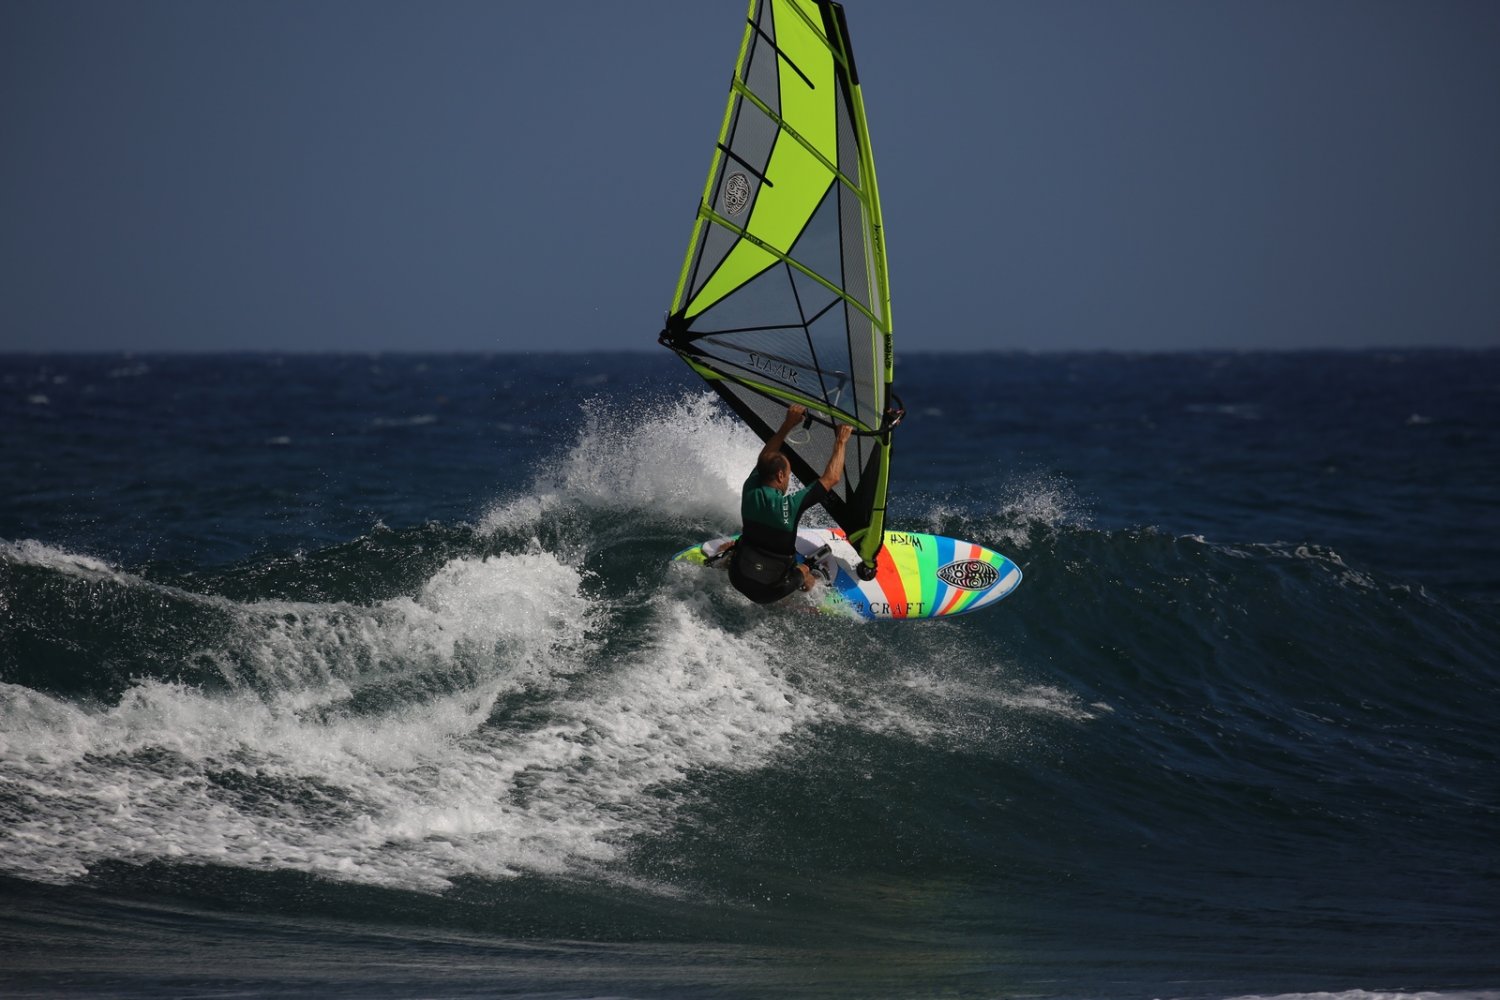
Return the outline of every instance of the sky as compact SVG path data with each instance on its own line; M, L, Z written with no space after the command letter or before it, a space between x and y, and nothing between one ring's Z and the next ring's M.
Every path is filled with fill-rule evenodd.
M0 0L0 351L502 351L652 349L675 285L721 118L746 13L743 0L512 2L353 0ZM1500 345L1500 3L1487 0L958 0L943 3L846 0L882 192L897 350L1222 350Z

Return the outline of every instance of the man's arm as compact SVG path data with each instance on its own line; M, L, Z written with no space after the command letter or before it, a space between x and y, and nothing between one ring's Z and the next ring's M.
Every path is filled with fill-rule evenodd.
M758 463L762 463L778 453L787 436L796 425L803 420L806 414L806 408L799 404L792 404L788 409L786 417L781 427L775 435L766 442L758 457Z
M834 447L828 463L822 475L818 480L826 490L831 490L838 484L842 477L846 443L852 432L852 428L848 425L839 425L837 429Z

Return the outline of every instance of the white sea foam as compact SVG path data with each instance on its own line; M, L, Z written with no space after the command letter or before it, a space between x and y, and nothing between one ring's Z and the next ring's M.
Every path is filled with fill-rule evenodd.
M71 553L32 539L25 539L18 541L0 540L0 559L15 563L46 568L68 575L93 579L108 578L122 581L130 578L105 562L90 556Z
M0 777L11 801L0 825L0 868L52 882L77 877L102 861L172 860L315 873L345 881L439 891L457 876L559 871L611 861L630 839L670 820L690 775L701 770L759 768L781 750L788 735L819 717L818 701L801 698L775 668L781 634L772 628L730 635L684 604L663 600L650 643L621 662L593 657L593 637L609 612L594 607L577 570L544 553L450 561L414 596L367 607L266 602L241 606L229 648L207 652L233 662L257 684L214 691L155 680L137 680L114 705L84 706L15 685L0 686ZM456 682L448 688L356 709L349 697L420 667ZM528 690L546 693L546 712L508 720L500 699Z
M1228 403L1226 404L1189 404L1184 407L1185 411L1193 414L1202 415L1225 416L1248 421L1257 421L1263 419L1263 413L1260 404L1254 403Z
M62 575L92 582L108 581L122 586L144 588L166 596L207 607L234 610L240 606L219 596L199 594L147 581L140 577L124 571L97 557L66 551L33 539L24 539L16 542L0 540L0 560L47 569Z
M1006 515L1023 523L1052 527L1068 524L1087 524L1091 519L1091 513L1087 505L1077 493L1072 483L1060 475L1039 473L1022 476L1008 483L1004 492L1002 510Z
M1052 529L1065 525L1085 526L1091 522L1092 516L1086 502L1081 499L1070 481L1058 475L1038 472L1018 475L1008 479L999 493L999 502L993 514L981 524L970 526L965 523L969 518L963 509L939 502L931 505L928 511L927 530L940 534L969 531L974 536L965 539L1000 548L1026 545L1034 531Z
M680 517L707 520L730 527L738 518L738 490L747 470L747 458L757 452L761 444L752 432L726 414L710 394L697 393L666 403L655 403L621 413L599 401L586 404L579 437L548 468L539 474L526 494L501 502L486 515L479 528L486 532L523 529L540 521L549 511L577 504L593 509L669 511Z
M1232 1000L1500 1000L1500 990L1387 991L1351 990L1340 992L1319 992L1260 995L1253 994L1232 998Z
M1340 586L1374 591L1379 586L1372 576L1362 571L1349 567L1336 551L1325 546L1277 542L1273 543L1251 543L1239 546L1219 545L1218 550L1237 558L1280 559L1306 563L1329 572Z
M438 418L433 414L420 414L406 417L381 417L373 418L370 422L371 427L382 429L425 426L435 423Z
M967 657L961 672L934 661L909 665L881 683L865 685L860 697L860 710L850 714L851 721L872 731L891 732L926 744L970 747L985 746L1027 729L1034 717L1052 717L1062 721L1081 722L1095 718L1102 706L1084 706L1076 696L1055 687L1011 680L1004 664L979 662Z
M1078 697L1058 688L1016 678L1011 664L990 650L975 647L966 630L933 623L905 626L884 624L842 631L842 636L820 629L812 658L798 664L799 697L813 700L819 720L931 746L969 749L992 748L1022 735L1035 733L1040 722L1083 723L1111 710L1105 705L1084 705ZM892 648L890 630L922 630L922 642Z
M596 613L581 591L581 573L550 554L534 553L454 559L437 571L414 597L398 597L371 606L270 601L240 605L224 602L232 611L237 630L231 644L198 653L199 659L217 664L227 680L285 689L333 680L372 679L443 664L472 671L474 662L497 652L517 654L516 666L536 672L530 649L580 651Z

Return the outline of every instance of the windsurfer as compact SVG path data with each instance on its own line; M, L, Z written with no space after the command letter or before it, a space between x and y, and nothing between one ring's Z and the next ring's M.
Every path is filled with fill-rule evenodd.
M853 431L849 425L837 426L832 452L822 476L814 483L790 495L786 493L791 477L790 463L780 449L789 433L806 417L805 406L792 404L781 427L759 453L756 467L742 487L742 532L730 561L730 580L737 590L756 603L767 604L780 600L798 589L810 590L816 581L808 565L797 563L795 546L797 526L804 512L814 504L823 501L842 478L846 442Z

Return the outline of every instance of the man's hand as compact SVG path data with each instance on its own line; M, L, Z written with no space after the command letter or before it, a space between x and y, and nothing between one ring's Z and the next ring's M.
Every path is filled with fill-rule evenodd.
M766 442L758 457L758 462L765 462L773 455L778 453L787 436L806 415L806 408L799 404L793 404L788 407L787 414L781 427L775 435Z
M838 483L842 476L846 443L852 433L852 427L841 423L836 429L834 446L828 464L819 480L827 490L832 490Z

